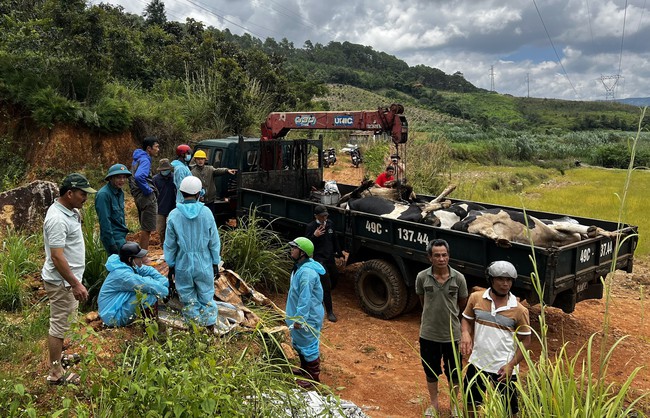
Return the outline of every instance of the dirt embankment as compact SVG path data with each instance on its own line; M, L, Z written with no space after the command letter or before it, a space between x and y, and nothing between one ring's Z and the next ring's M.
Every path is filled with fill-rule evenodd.
M22 113L20 109L5 106L0 109L0 136L9 137L12 150L29 163L25 181L30 181L38 179L59 180L61 175L76 171L82 171L89 168L106 168L115 163L130 164L133 151L138 146L131 132L127 132L112 134L103 134L82 127L58 124L50 128L40 128L27 116Z

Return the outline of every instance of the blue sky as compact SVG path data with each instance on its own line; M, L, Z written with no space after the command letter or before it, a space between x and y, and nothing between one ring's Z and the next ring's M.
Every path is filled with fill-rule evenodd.
M497 92L523 96L557 98L571 100L603 100L606 96L601 77L618 76L620 80L614 92L615 98L650 97L650 15L645 0L415 0L404 2L392 0L243 0L166 0L167 19L183 21L189 16L210 26L240 34L247 32L262 39L270 36L278 40L286 38L300 48L306 40L326 44L331 41L359 43L396 56L412 65L422 64L437 68L449 74L459 71L476 86L487 89L493 84ZM147 0L109 0L104 2L123 6L126 11L142 15Z

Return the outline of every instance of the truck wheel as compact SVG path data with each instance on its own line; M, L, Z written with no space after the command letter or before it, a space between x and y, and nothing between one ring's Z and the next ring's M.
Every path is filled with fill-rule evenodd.
M355 290L360 301L364 311L373 316L385 319L391 319L401 314L404 310L408 301L408 290L398 270L391 264L383 260L375 259L364 262L362 266L358 271L355 278Z
M417 306L420 306L420 302L419 295L417 295L414 288L408 288L408 299L405 307L402 313L404 314L409 313L414 310Z

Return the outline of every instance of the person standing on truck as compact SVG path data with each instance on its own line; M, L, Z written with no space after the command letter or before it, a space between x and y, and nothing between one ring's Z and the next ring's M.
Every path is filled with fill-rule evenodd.
M441 364L441 359L444 363L444 372L451 388L450 393L457 397L460 377L461 358L456 362L455 353L459 353L459 343L461 335L460 317L468 300L468 290L464 275L456 270L449 266L449 245L444 239L436 239L429 242L426 247L426 252L432 267L419 272L416 278L415 287L416 292L419 296L423 309L422 313L419 340L421 357L431 401L431 406L427 409L425 416L439 416L438 391L438 380L443 371ZM449 405L453 415L456 411L453 399Z
M157 137L146 137L143 141L141 149L136 149L133 154L133 158L131 170L132 175L129 179L129 186L137 208L141 230L139 239L141 248L148 250L151 232L156 230L157 198L158 193L153 182L152 169L152 158L157 156L160 148Z
M96 192L82 174L72 173L65 177L59 190L59 196L48 209L43 225L44 246L46 258L41 272L44 288L49 300L50 310L48 338L49 373L46 379L50 385L80 384L79 374L64 371L62 364L62 356L64 337L76 317L79 301L87 301L88 292L82 281L85 268L85 246L81 223L80 211L87 199L87 194Z
M314 382L320 382L320 352L319 345L324 313L323 304L323 291L320 282L320 276L326 273L322 265L311 258L314 252L314 245L310 240L304 237L299 237L290 242L290 257L295 262L290 279L290 288L287 296L286 315L285 321L290 330L291 337L293 346L299 354L301 369L298 373L312 381L300 380L296 381L301 387L310 388Z
M237 169L223 168L216 168L211 165L206 165L207 155L204 150L199 150L194 154L194 158L196 165L190 170L191 174L201 179L203 188L205 191L205 195L200 199L211 211L215 217L215 221L217 219L215 202L216 198L216 186L214 177L228 174L233 175L237 174Z
M157 169L158 173L153 178L154 183L159 193L158 198L158 207L156 221L156 226L159 236L160 242L160 246L164 247L166 224L169 213L176 207L176 195L177 191L173 181L172 167L168 159L165 158L160 160L159 165Z
M169 277L170 287L174 285L183 306L183 314L186 320L213 330L218 316L218 310L214 297L215 292L214 277L218 272L220 261L220 239L214 218L209 210L198 199L202 189L201 181L197 177L188 176L181 182L179 190L184 199L169 215L167 222L166 237L164 247L164 256L169 268Z
M314 244L314 250L313 259L321 264L327 272L319 277L323 290L323 301L329 322L336 322L337 318L333 311L331 291L338 281L338 270L335 259L343 257L335 231L333 221L327 218L329 215L326 207L318 204L314 209L314 214L315 220L307 225L305 235Z
M192 175L188 165L192 158L190 145L182 144L176 147L176 152L177 158L171 162L173 169L174 184L177 190L176 199L176 204L183 202L183 197L180 191L180 185L184 178Z
M487 267L487 276L490 286L487 290L472 293L463 314L462 324L461 353L470 358L465 377L469 416L476 416L476 406L482 404L482 393L486 392L485 378L492 382L507 402L506 407L510 416L516 415L519 409L515 384L517 380L518 364L525 358L522 349L527 350L531 341L531 331L528 311L510 291L518 273L513 264L506 261L495 261Z
M125 219L125 207L123 187L125 186L131 173L124 164L114 164L109 169L105 177L106 184L96 193L94 206L98 216L100 232L100 239L105 249L109 255L118 253L120 248L126 241L126 236L129 231Z
M375 181L375 185L379 187L393 187L396 183L394 175L395 173L395 169L392 165L388 165L384 171L377 177Z

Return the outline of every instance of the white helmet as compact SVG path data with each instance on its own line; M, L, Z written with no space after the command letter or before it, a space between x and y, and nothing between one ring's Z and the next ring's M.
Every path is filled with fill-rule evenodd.
M197 177L193 176L187 176L182 180L180 185L179 190L190 195L194 195L199 194L202 188L202 184L201 180Z
M488 267L486 272L488 277L488 280L495 277L501 277L510 278L514 281L517 277L517 273L516 269L513 264L507 261L500 260L491 263Z

